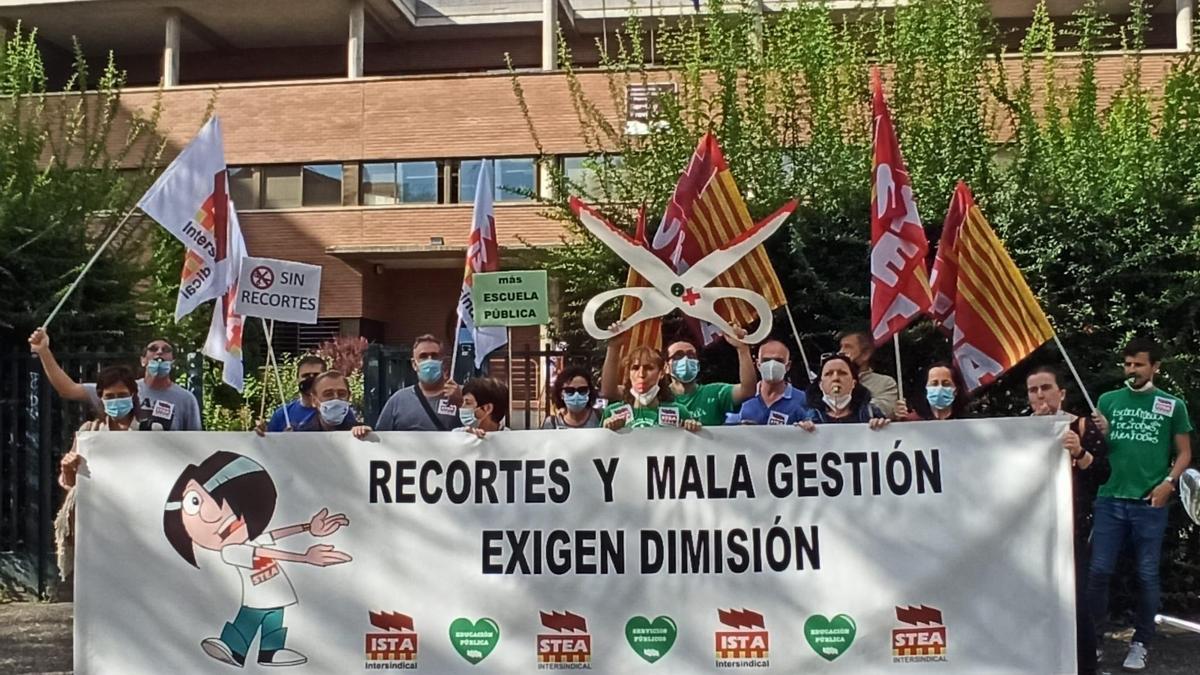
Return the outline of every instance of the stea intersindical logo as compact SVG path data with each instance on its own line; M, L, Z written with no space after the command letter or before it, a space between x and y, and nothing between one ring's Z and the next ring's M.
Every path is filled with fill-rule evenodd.
M940 610L922 604L918 607L902 606L895 607L897 620L906 625L892 630L892 654L894 663L945 662L947 649L947 630Z
M536 637L538 670L591 669L592 639L588 632L586 618L570 612L543 612L539 612L542 626L552 632L539 633Z

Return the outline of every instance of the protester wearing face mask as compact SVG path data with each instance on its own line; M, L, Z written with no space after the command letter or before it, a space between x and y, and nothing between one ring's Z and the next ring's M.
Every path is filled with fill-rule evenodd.
M733 412L746 400L754 395L756 387L756 371L749 344L742 341L746 335L746 330L735 326L735 335L731 337L722 333L722 338L737 350L739 367L739 384L719 383L715 382L699 384L700 363L695 345L688 341L678 341L671 344L667 351L671 377L670 385L675 401L689 408L703 425L712 426L723 424L727 414Z
M315 377L312 381L312 395L317 411L305 422L294 429L298 432L336 431L353 431L356 438L362 438L372 430L368 427L359 425L351 408L349 384L344 374L336 370L328 370Z
M80 427L79 432L112 431L132 431L141 428L136 415L138 404L137 394L138 384L133 372L125 366L113 366L103 369L97 376L96 389L104 412L100 417L86 422ZM84 461L78 450L77 436L70 451L64 455L60 462L59 485L67 491L66 499L55 520L54 528L60 574L64 580L69 576L74 560L74 531L75 485Z
M1063 448L1071 463L1073 503L1075 574L1076 584L1077 661L1079 675L1092 675L1097 672L1096 654L1097 640L1086 593L1089 564L1089 540L1092 530L1092 504L1098 489L1109 477L1108 446L1103 433L1093 419L1070 414L1062 408L1066 392L1059 372L1050 366L1038 366L1026 377L1028 401L1033 415L1059 417L1069 421L1069 427L1064 433Z
M968 401L962 381L957 371L950 363L939 362L930 366L927 371L925 393L924 397L915 401L913 407L909 407L906 400L902 398L896 402L895 419L909 421L961 419L967 417L967 409Z
M623 384L623 398L607 406L603 411L602 424L605 428L615 430L628 426L632 428L647 427L681 427L690 431L698 431L701 425L689 408L675 401L669 387L665 386L665 360L657 351L645 346L632 348L625 360L625 376Z
M137 394L140 405L136 417L152 428L161 428L167 430L202 430L201 413L195 396L172 381L171 374L174 356L173 346L167 340L155 339L147 345L141 358L141 365L145 373L144 377L137 380ZM31 351L38 355L48 380L57 393L64 399L89 403L97 414L104 409L95 384L79 384L64 372L50 349L50 337L44 329L36 329L29 339Z
M577 365L562 370L556 377L551 390L552 399L556 407L556 412L545 419L541 429L561 429L592 428L600 426L600 416L595 407L596 399L596 392L590 371Z
M446 375L442 341L432 335L427 334L416 337L412 350L412 365L417 374L418 384L400 389L391 396L382 409L375 427L379 431L443 431L461 427L458 408L461 401L460 388Z
M317 405L312 389L315 378L327 369L323 358L312 354L307 354L299 359L296 365L298 389L298 398L276 408L271 417L269 422L260 420L255 429L260 436L267 432L273 433L293 430L308 422L317 411Z
M758 385L757 394L742 404L737 421L742 424L769 425L796 425L812 430L811 411L808 406L805 392L795 388L786 379L791 367L789 349L782 341L771 339L761 343L758 351L757 366L761 379Z
M868 423L871 429L879 429L887 425L889 420L878 407L870 403L872 393L859 383L857 366L843 354L830 354L823 359L819 373L819 379L811 385L807 393L808 404L813 412L811 419L815 424L848 423Z
M509 392L505 383L495 378L472 378L463 386L463 400L458 412L464 430L480 438L484 438L487 433L505 429L504 420L509 408Z

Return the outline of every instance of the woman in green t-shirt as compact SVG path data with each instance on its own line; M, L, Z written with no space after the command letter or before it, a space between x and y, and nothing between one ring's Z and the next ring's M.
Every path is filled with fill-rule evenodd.
M702 427L693 413L685 405L675 402L669 388L665 384L665 360L657 351L645 346L632 348L625 360L622 400L612 403L604 409L601 422L605 428L616 430L627 426L632 428L649 427L681 427L690 431L697 431Z

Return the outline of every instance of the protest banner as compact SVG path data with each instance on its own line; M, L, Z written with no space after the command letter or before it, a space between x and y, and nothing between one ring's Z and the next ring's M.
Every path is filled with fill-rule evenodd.
M322 270L320 266L282 260L246 256L242 262L235 310L242 315L307 324L317 324L321 274Z
M841 672L845 673L1064 674L1076 672L1070 473L1059 439L1067 422L1052 417L897 424L878 432L861 425L822 426L812 433L781 427L681 429L517 431L488 434L396 432L357 441L345 432L260 437L245 433L80 434L87 467L78 487L74 666L79 673L227 672L224 661L307 663L306 672L342 674L386 669L457 673L587 669L599 673Z
M548 283L546 270L527 270L484 273L474 273L472 295L475 322L476 326L519 326L542 325L549 323L550 319L548 304Z

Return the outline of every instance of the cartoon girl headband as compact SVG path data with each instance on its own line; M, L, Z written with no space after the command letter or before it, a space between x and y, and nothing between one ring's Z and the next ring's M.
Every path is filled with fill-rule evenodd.
M265 473L265 468L255 461L245 456L239 456L222 468L202 485L203 489L210 494L221 485L241 476L261 471ZM163 509L169 511L182 509L182 501L168 501Z

